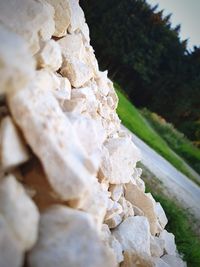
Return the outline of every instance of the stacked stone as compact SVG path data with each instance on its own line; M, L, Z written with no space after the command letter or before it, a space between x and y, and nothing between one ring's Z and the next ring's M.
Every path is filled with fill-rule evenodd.
M7 0L0 2L0 116L1 123L0 134L0 154L1 158L0 175L0 267L18 267L22 266L37 267L76 267L153 266L186 266L177 253L173 235L165 230L167 219L161 205L155 202L151 194L145 193L145 185L141 178L141 169L135 167L140 158L140 153L127 133L121 130L120 121L116 113L118 100L111 81L107 77L107 72L101 72L90 44L89 31L82 11L77 0Z

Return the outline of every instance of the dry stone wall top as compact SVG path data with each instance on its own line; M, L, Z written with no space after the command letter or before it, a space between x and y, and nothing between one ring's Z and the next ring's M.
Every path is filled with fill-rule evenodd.
M112 82L107 76L107 71L101 72L93 50L90 44L89 31L83 12L77 0L9 0L0 2L0 173L0 267L111 267L124 266L128 267L141 266L186 266L177 253L174 236L166 231L167 218L160 204L155 201L150 194L145 194L145 185L141 178L142 170L136 167L141 157L140 152L132 142L129 134L122 130L116 111L118 100Z

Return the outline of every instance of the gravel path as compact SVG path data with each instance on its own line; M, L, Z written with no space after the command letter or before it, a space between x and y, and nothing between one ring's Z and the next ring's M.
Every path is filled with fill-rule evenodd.
M142 154L142 158L141 163L149 169L159 180L163 182L164 185L170 193L171 195L175 196L178 200L180 202L184 205L184 207L189 209L198 220L200 220L200 187L198 186L192 181L179 171L166 160L156 152L140 139L128 130L131 133L134 144L140 149ZM200 180L200 175L199 178Z

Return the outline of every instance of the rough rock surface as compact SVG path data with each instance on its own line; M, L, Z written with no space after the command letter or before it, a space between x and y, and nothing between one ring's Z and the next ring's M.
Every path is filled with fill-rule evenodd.
M41 267L46 266L53 267L58 266L58 261L60 267L65 267L67 265L71 267L91 267L96 266L101 267L103 266L112 267L116 266L116 264L113 252L106 249L96 231L92 217L84 212L62 206L52 206L51 208L41 215L40 225L40 229L39 231L40 235L37 243L31 252L29 253L28 260L30 267Z
M29 198L21 184L17 181L15 177L10 175L2 179L0 186L0 212L4 217L13 234L22 250L28 250L33 247L37 239L38 229L39 215L38 210L33 201Z
M136 166L140 158L140 153L127 133L122 130L116 111L118 100L112 82L107 76L107 71L100 72L93 49L90 44L89 31L84 15L78 0L9 0L0 2L0 131L0 267L80 267L132 267L136 266L153 267L186 266L177 253L173 235L164 230L167 223L166 215L160 204L155 201L151 194L145 193L145 185L141 177L143 171Z
M8 116L4 118L1 120L0 135L1 141L0 139L1 149L1 160L2 168L4 169L8 169L14 167L23 163L27 161L29 157L28 151L22 139L18 130L14 124L12 119L10 119L12 118ZM13 150L15 151L13 154Z

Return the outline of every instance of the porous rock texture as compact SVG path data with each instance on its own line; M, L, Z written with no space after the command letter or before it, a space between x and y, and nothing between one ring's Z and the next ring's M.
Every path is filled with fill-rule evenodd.
M152 266L186 266L177 253L174 236L165 230L167 219L161 205L154 200L150 194L145 193L145 185L141 178L141 170L135 166L140 159L140 153L128 134L121 129L120 121L116 113L118 101L112 82L108 79L106 71L101 72L90 43L89 30L84 17L84 13L77 0L9 0L0 2L0 123L0 238L0 267L79 267Z

